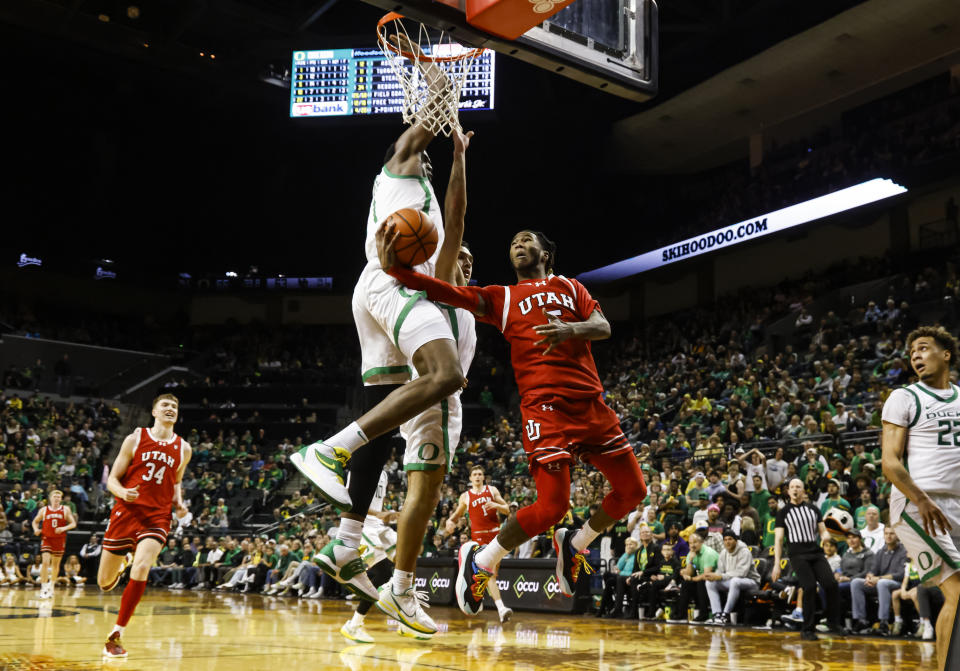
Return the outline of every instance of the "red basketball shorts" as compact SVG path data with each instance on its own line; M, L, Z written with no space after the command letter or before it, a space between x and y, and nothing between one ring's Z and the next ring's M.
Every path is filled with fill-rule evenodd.
M66 533L49 536L42 536L41 545L41 553L48 553L57 556L61 556L64 554L66 541Z
M488 530L483 530L471 531L471 540L481 545L486 545L496 538L499 532L499 527Z
M621 427L616 413L605 404L599 395L593 398L572 400L555 397L541 397L531 402L523 402L521 408L523 424L523 445L530 460L542 464L563 460L571 461L592 454L612 455L633 450Z
M156 540L162 545L166 543L172 517L170 511L160 511L156 509L140 510L117 503L110 514L110 519L103 540L103 549L116 554L123 554L134 549L140 541L149 538Z

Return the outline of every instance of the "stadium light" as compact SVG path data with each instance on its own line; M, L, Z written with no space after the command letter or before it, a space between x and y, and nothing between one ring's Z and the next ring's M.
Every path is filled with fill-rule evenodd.
M585 283L601 283L614 281L668 265L677 261L686 260L719 249L732 246L852 209L907 192L906 188L888 179L877 178L797 204L700 235L627 259L580 274L576 278Z

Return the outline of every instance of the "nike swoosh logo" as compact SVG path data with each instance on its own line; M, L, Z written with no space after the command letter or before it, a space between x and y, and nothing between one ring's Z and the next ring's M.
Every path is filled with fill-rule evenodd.
M391 593L394 603L397 607L398 611L407 617L412 619L416 613L415 607L412 613L408 613L404 610L394 594Z
M340 462L336 460L328 458L317 451L314 452L315 456L320 463L329 469L336 471L338 467Z

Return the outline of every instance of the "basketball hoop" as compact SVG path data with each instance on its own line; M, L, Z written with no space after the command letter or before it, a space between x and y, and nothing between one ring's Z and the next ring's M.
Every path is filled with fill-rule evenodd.
M432 134L449 136L454 130L461 131L458 113L462 88L469 71L484 50L466 48L455 42L443 31L432 36L425 25L418 23L417 40L413 40L403 24L403 16L391 11L381 18L377 25L378 44L401 85L405 102L402 113L404 122L412 125L419 124Z

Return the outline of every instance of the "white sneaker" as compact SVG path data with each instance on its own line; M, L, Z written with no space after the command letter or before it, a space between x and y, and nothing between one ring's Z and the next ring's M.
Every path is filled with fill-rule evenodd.
M418 592L412 586L399 595L393 593L392 583L388 582L380 587L379 592L380 597L376 604L382 612L417 632L431 635L437 633L437 624L424 612L424 607L429 607L427 594L423 592Z
M346 478L344 468L351 455L344 449L330 446L321 441L306 446L291 455L290 461L304 477L308 479L319 491L320 496L343 512L349 512L352 506L352 502L345 484Z
M308 599L314 599L319 598L322 594L322 590L320 587L316 587L308 592L304 597Z
M501 623L505 623L509 621L512 617L513 613L512 609L506 607L499 611L499 618Z
M375 642L372 636L364 629L363 623L355 624L352 619L344 624L340 630L341 635L348 639L357 643L361 643L370 644Z
M922 637L921 635L922 640L935 640L935 628L932 623L928 622L923 625Z
M362 553L359 548L353 548L346 546L339 538L331 541L320 550L315 556L315 560L321 569L348 589L362 599L375 603L381 597L366 572L366 566L362 559Z

